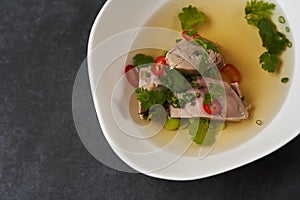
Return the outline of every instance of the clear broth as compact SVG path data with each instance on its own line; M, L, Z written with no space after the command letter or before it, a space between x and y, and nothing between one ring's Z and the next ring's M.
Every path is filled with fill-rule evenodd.
M181 32L180 22L176 17L183 7L190 5L195 6L207 15L207 20L206 24L198 29L200 34L204 37L218 44L226 63L232 63L238 68L242 76L242 80L240 84L240 88L247 102L251 104L250 119L233 123L227 123L227 127L222 133L213 149L212 154L220 153L236 147L248 141L259 133L270 124L282 106L289 90L289 85L281 83L281 78L285 76L291 77L293 69L293 49L287 49L282 56L282 65L277 73L271 74L266 72L261 69L258 58L265 50L262 45L257 29L247 24L244 18L244 8L247 1L235 0L193 0L189 1L171 0L154 13L144 26L169 28ZM169 143L174 137L176 132L162 130L159 134L149 140L159 148ZM139 124L145 124L145 122L138 117L138 104L135 95L131 97L129 110L134 121ZM278 16L284 15L278 4L274 16L274 21L282 32L286 34L289 39L292 40L291 35L285 32L286 25L280 25L277 21ZM199 152L199 145L193 143L185 154L187 156L197 156ZM265 123L261 126L256 124L256 120L261 120ZM190 138L187 129L184 137Z

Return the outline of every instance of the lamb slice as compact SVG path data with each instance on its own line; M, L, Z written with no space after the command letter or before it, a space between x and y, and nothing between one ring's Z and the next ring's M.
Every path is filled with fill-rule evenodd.
M170 105L170 118L189 118L200 117L213 119L217 120L234 121L239 121L245 119L247 119L249 115L247 109L243 104L240 97L232 87L226 82L218 80L207 78L200 77L197 77L197 83L200 85L195 88L190 89L186 92L177 94L179 99L188 93L193 94L198 97L193 100L192 102L185 104L184 108L176 108ZM203 103L205 94L209 92L207 85L211 84L217 84L221 86L225 91L225 95L221 95L218 99L222 107L221 112L215 115L211 115L206 112L203 108Z
M200 71L201 73L205 71L214 67L215 68L220 68L224 65L224 61L222 55L209 49L210 50L205 50L201 45L194 41L181 40L181 41L176 44L176 46L169 51L168 52L166 56L166 61L167 63L171 68L175 68L182 73L193 75L199 75L199 68L200 64L203 59L207 61L207 63L203 70L201 67Z

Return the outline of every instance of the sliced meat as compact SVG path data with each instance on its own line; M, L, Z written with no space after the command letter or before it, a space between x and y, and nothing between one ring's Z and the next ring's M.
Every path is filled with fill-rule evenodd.
M182 73L188 74L199 75L201 71L201 73L214 67L220 68L224 65L224 61L222 56L218 53L211 50L206 51L201 45L193 41L182 40L176 44L176 46L167 53L166 58L167 63L171 68L175 68ZM203 69L203 65L199 68L201 62L207 61Z
M198 92L200 95L200 97L194 99L192 102L185 104L184 108L175 108L172 106L170 106L170 118L187 118L202 117L221 120L232 121L237 121L247 119L249 115L247 109L242 102L240 97L234 89L226 82L221 81L208 78L204 78L199 76L197 79L198 86L183 93L177 94L177 98L181 98L187 93L193 93L196 97ZM221 112L215 115L211 115L206 112L203 108L203 103L205 94L211 92L208 88L208 84L216 84L220 86L225 90L225 94L220 96L218 100L221 104L222 108Z
M241 93L238 87L238 83L234 83L232 86L227 83L222 81L209 78L205 78L201 76L197 76L197 80L195 81L193 85L196 83L197 86L186 91L181 93L176 94L177 98L181 99L187 93L191 93L195 95L200 92L200 97L194 99L193 103L188 103L182 108L176 108L170 105L170 117L175 118L186 118L201 117L224 120L229 121L237 121L248 118L248 107L245 106L241 100ZM207 113L203 109L203 105L204 95L209 92L208 85L212 83L221 86L225 91L226 95L220 96L219 102L220 102L222 107L222 111L217 115L211 115ZM162 85L158 77L152 73L150 65L149 67L141 68L139 74L139 86L149 90L154 90L161 89ZM145 118L146 111L141 108L139 103L140 111L142 120Z
M144 67L139 70L139 86L140 88L144 88L149 90L153 90L159 86L157 85L161 85L161 83L159 79L158 80L158 76L154 75L151 69L152 69L152 65L147 66L149 67Z

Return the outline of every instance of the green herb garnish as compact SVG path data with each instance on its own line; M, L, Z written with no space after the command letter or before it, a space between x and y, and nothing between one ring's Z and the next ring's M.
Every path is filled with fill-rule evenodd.
M210 49L211 50L217 53L219 53L219 50L217 46L213 43L209 41L204 39L200 36L198 36L194 38L194 42L195 41L201 45L206 51Z
M212 98L210 94L211 93L206 93L204 96L203 104L210 104L212 102Z
M146 64L150 64L154 63L154 59L153 57L142 54L136 54L133 58L133 62L135 66L139 68L145 67L149 66Z
M248 24L252 25L257 26L259 21L262 19L267 19L271 17L272 13L276 6L275 4L271 3L264 2L261 0L251 0L249 3L249 0L246 4L245 10L244 10L246 15L245 17L248 23Z
M289 82L289 78L287 77L285 77L281 79L281 82L284 83L288 83Z
M245 96L241 96L240 98L242 102L244 102L246 98Z
M270 52L265 52L259 57L260 63L261 65L262 63L262 67L265 71L270 72L275 72L276 66L278 65L279 61L278 57L275 55L268 53Z
M271 3L264 2L263 0L251 0L246 3L245 12L245 17L248 23L248 24L256 26L259 30L259 34L262 40L263 46L268 50L262 54L259 58L261 64L263 69L268 72L275 72L280 62L279 56L286 48L291 46L291 43L284 34L278 31L276 26L271 19L271 17L276 6L275 4ZM281 15L280 20L281 23L286 23L285 20Z
M194 102L193 101L196 97L196 95L192 93L184 93L182 96L182 98L178 98L174 96L171 97L171 100L173 104L172 105L177 108L184 108L184 107L187 103L191 103L192 106Z
M286 22L285 18L283 16L279 16L278 19L279 22L283 24Z
M195 94L191 93L184 93L183 95L183 99L187 102L191 102L196 98Z
M277 31L276 25L270 20L272 19L263 19L261 20L260 20L257 27L259 28L259 33L261 37L263 43L263 47L265 47L268 51L270 54L277 55L281 54L286 48L289 42L290 42L282 32Z
M134 90L137 95L138 102L139 100L141 104L142 109L149 110L151 107L152 106L156 104L164 105L167 99L167 95L166 91L151 90L152 91L142 88L138 88Z
M261 126L265 123L261 120L256 120L256 124L260 126Z
M198 11L198 9L197 8L192 6L193 5L190 5L187 7L182 8L182 12L178 14L178 17L181 22L182 31L183 30L191 30L196 28L196 26L198 26L203 25L206 21L206 15L202 12Z

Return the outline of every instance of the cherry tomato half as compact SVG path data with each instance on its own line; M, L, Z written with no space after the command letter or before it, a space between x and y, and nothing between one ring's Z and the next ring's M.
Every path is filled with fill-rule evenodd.
M240 83L241 79L241 75L239 71L234 65L230 64L225 64L220 70L223 75L224 75L228 78L231 83L237 82Z
M195 38L199 36L201 36L197 33L192 36L192 37L187 34L191 31L188 30L186 30L182 32L182 36L185 40L190 41L190 40Z
M214 99L211 103L207 104L203 104L203 108L207 113L211 115L215 115L219 113L220 113L220 112L222 109L222 107L220 103L217 99Z
M155 74L157 76L161 75L164 71L166 65L166 61L165 56L159 56L155 59L152 69L153 74Z
M125 68L125 74L128 81L133 87L137 88L139 84L139 77L137 68L133 65L127 65Z

